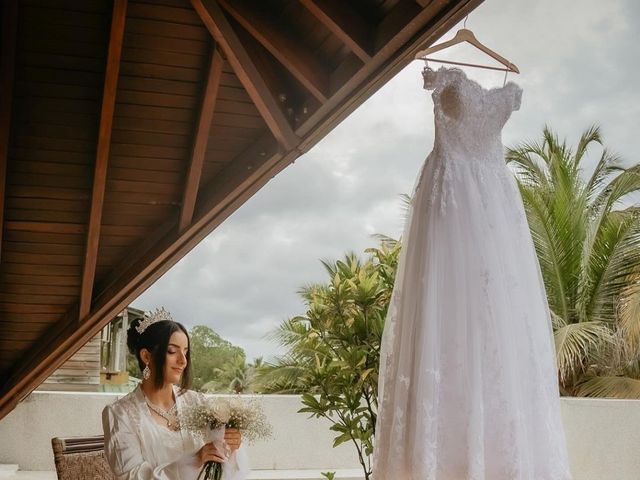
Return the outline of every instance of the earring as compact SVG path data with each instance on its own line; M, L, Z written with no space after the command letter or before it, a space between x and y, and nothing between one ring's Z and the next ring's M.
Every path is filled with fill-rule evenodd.
M143 379L147 380L148 379L149 379L151 375L151 371L148 365L148 363L143 370L142 373Z

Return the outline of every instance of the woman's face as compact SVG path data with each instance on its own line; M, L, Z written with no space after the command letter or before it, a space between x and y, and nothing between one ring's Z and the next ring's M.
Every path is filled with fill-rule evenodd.
M172 334L169 340L166 357L164 377L166 383L174 384L179 383L182 373L187 365L187 359L186 357L189 346L187 336L181 331L177 331Z

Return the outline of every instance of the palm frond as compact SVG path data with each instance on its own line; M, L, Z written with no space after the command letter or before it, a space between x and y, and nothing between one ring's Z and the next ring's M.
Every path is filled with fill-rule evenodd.
M635 275L630 280L627 286L622 291L620 296L619 311L619 326L624 333L624 337L631 350L637 353L635 354L640 356L640 275Z
M574 157L575 159L576 167L578 166L591 143L595 143L602 144L602 139L599 126L595 125L591 125L586 131L582 133L581 137L578 143Z
M597 194L602 191L605 184L610 181L613 174L623 171L625 170L618 165L620 157L610 152L605 148L602 152L599 160L594 169L591 176L587 182L585 189L588 199L592 201L596 198Z
M576 390L577 396L590 397L628 399L640 399L640 380L627 377L613 376L591 376L579 384Z
M627 284L629 276L640 268L640 218L633 212L617 211L611 213L604 219L597 237L593 243L592 250L584 269L585 280L582 286L584 290L580 295L581 301L585 302L584 311L590 319L615 322L617 303L620 294Z
M603 347L603 344L612 343L613 341L610 328L605 324L601 322L582 322L578 323L569 324L556 330L554 335L557 363L561 383L566 384L569 379L575 378L586 371L590 358L595 351Z
M525 184L533 186L540 186L548 184L548 175L543 165L541 165L536 157L540 158L542 153L540 147L535 145L527 144L520 147L507 149L506 163L514 166L515 173L519 181Z

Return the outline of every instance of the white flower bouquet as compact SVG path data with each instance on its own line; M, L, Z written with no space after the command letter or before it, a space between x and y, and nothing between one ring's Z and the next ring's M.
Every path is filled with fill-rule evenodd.
M252 442L256 440L269 437L271 433L271 428L261 407L256 400L246 400L239 396L206 399L204 403L192 406L181 413L180 423L182 428L199 436L207 442L212 442L220 444L224 441L225 428L234 428L240 431L243 439ZM223 465L212 461L206 463L198 476L198 480L219 480L223 478ZM233 468L236 473L247 469L246 460L236 458L236 463ZM239 475L224 475L226 479L239 479Z

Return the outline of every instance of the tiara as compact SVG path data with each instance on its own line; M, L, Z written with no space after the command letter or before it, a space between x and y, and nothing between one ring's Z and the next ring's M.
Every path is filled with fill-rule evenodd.
M164 307L160 307L153 312L145 312L143 320L135 328L139 334L142 334L150 325L159 321L167 320L174 321L171 315Z

